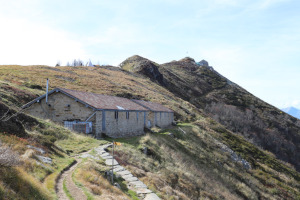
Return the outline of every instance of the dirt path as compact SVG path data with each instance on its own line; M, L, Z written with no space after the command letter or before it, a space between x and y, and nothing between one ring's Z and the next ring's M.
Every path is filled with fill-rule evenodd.
M57 196L59 200L69 200L63 189L63 185L64 179L67 188L72 197L76 200L86 200L87 198L86 196L81 189L76 186L72 179L72 174L80 162L81 164L81 159L76 159L77 162L72 165L68 170L64 171L58 180L56 184L57 184Z

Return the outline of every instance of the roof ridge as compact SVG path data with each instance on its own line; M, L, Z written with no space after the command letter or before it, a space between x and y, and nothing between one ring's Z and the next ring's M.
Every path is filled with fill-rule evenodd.
M156 102L141 100L133 99L131 100L138 104L152 111L161 112L174 112L174 111L167 107L159 103L156 103Z
M70 89L62 88L55 88L47 93L50 95L58 91L68 96L85 105L94 109L101 110L116 110L139 111L150 111L173 112L172 110L158 103L148 101L132 99L104 94L99 94L91 92L82 91ZM30 106L34 103L38 102L42 99L47 95L45 94L40 96L21 107L26 108ZM146 106L143 104L150 104L150 106ZM142 103L137 101L143 101Z

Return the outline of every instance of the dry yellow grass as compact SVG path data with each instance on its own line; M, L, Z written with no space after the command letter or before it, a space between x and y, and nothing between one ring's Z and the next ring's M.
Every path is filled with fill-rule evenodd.
M37 95L41 95L45 92L46 78L49 78L50 82L50 89L61 87L65 88L91 92L102 94L123 96L130 98L140 98L156 102L161 103L174 110L181 116L187 119L193 118L186 111L193 111L194 114L200 114L197 108L191 104L179 98L168 90L139 75L132 75L119 69L115 68L91 67L58 67L36 66L0 66L0 80L6 81L8 83L12 86L19 88ZM37 89L31 89L37 85L43 87L43 90Z
M176 111L176 115L183 120L199 120L194 124L179 124L186 133L185 134L176 127L166 131L155 129L159 133L128 139L119 139L124 145L118 148L116 154L118 158L154 191L164 199L288 199L299 199L299 176L292 177L291 174L296 174L292 169L276 161L273 155L262 152L242 139L226 132L226 129L208 118L199 116L200 111L188 102L181 99L164 88L139 75L132 75L127 72L110 68L72 67L22 66L0 66L0 93L7 95L8 99L17 102L16 91L21 90L31 94L40 95L44 93L46 78L50 78L50 88L61 87L103 94L116 95L131 98L140 98L165 104ZM108 181L102 177L102 171L94 165L88 163L78 169L75 178L83 184L98 199L116 199L128 198L124 194L112 187ZM87 150L87 145L92 139L79 136L61 138L68 134L60 128L48 128L55 125L48 121L49 125L44 133L51 134L60 139L55 144L65 150L72 150L77 153L83 150ZM229 153L222 152L216 143L215 139L225 143L255 164L255 168L248 171L244 170L241 165L232 161ZM62 167L68 165L69 157L60 152L61 157L53 157L56 162L55 166L57 171L47 176L44 182L48 189L53 192L55 178ZM16 151L24 153L26 144L16 139L2 137L14 145ZM142 154L143 147L149 147L150 155ZM11 89L2 90L5 83L9 85ZM37 136L41 134L42 130L36 127ZM168 136L168 132L174 133L175 138ZM0 179L0 194L3 187ZM30 164L26 170L30 171ZM62 133L56 136L55 132ZM190 113L196 113L195 117ZM281 169L280 173L277 169Z
M246 171L240 164L233 161L230 154L222 151L221 150L216 139L219 134L210 129L207 122L202 121L202 127L208 127L204 129L192 124L181 124L180 126L185 132L180 131L177 126L167 130L163 130L159 133L133 138L117 140L123 144L115 150L118 159L141 180L164 199L257 199L261 198L272 199L296 199L300 197L300 190L296 189L299 185L298 181L294 180L292 176L272 170L270 166L261 164L263 168ZM146 146L150 152L148 156L140 151ZM175 138L168 135L169 131L174 134ZM282 177L279 181L277 177Z
M121 200L127 200L129 199L121 190L116 187L113 186L107 179L103 177L104 173L103 169L101 169L102 165L91 160L86 160L86 161L82 163L75 173L75 179L77 180L84 185L85 189L86 188L94 195L96 199L109 199L114 200L112 199Z

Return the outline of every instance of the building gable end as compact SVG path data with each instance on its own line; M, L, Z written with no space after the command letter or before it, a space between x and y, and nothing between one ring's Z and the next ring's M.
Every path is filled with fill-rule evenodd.
M87 107L89 107L93 109L94 111L96 110L100 110L98 109L97 109L90 105L67 93L68 92L63 91L58 88L57 88L55 89L54 89L48 92L48 96L53 94L55 92L61 92L61 93L66 95L71 98L72 98L77 102L79 102L83 104ZM40 96L28 103L23 106L22 105L22 109L24 109L30 107L32 104L37 103L44 98L46 98L46 94L45 94L41 96Z

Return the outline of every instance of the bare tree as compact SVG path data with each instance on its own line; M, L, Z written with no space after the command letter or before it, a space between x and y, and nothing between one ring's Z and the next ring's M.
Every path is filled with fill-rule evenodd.
M74 59L71 63L71 65L68 61L67 66L74 66L72 67L80 66L84 66L84 62L80 59Z
M61 66L61 62L59 61L56 62L58 63L54 66L56 67Z
M83 66L84 65L82 60L78 59L77 62L77 66Z
M71 66L73 66L73 67L77 66L77 60L75 58L72 62Z

